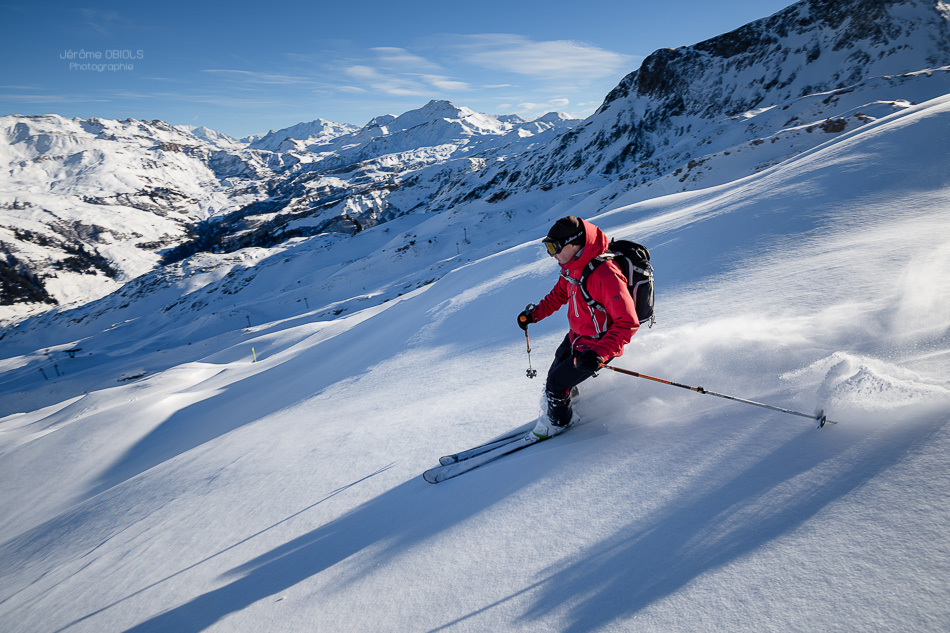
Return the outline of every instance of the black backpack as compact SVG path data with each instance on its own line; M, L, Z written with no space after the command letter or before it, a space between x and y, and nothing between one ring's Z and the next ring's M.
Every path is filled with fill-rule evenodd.
M618 266L626 278L628 290L634 301L638 320L642 324L648 321L651 328L655 322L654 307L654 276L648 249L644 246L629 240L618 240L612 239L605 253L592 259L585 267L578 282L582 296L591 307L604 311L606 309L591 297L586 288L586 282L591 273L604 262L612 259Z

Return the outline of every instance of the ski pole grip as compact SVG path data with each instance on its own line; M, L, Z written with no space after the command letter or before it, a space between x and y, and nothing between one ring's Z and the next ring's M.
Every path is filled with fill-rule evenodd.
M524 330L527 336L527 327L529 324L535 322L531 316L531 312L538 306L532 303L527 305L525 309L518 317L518 323L520 327Z
M531 314L537 307L537 305L533 303L529 303L525 308L524 313L524 320L528 322L533 322L533 319L529 319Z

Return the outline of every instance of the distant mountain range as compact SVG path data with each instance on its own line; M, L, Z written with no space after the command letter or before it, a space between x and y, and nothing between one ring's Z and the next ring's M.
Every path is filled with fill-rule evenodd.
M950 11L938 0L803 0L776 14L696 45L656 51L609 93L596 113L582 122L554 112L530 122L513 115L487 115L440 100L397 116L380 116L361 127L318 120L239 140L209 129L133 120L69 119L57 116L0 116L0 319L16 318L57 304L80 303L99 298L161 265L171 265L199 252L219 253L272 245L328 233L350 235L409 214L519 212L569 199L590 214L657 193L704 187L760 170L916 102L950 92Z
M404 212L383 201L397 185L426 167L440 168L466 156L491 156L498 159L517 156L579 122L554 113L530 122L517 117L480 114L435 100L419 109L397 116L378 116L362 128L319 120L240 141L206 128L174 127L160 121L68 119L55 115L0 117L0 158L7 176L0 184L0 278L2 282L2 305L83 301L103 295L164 261L172 261L202 249L229 250L256 243L271 244L287 238L338 230L353 231Z

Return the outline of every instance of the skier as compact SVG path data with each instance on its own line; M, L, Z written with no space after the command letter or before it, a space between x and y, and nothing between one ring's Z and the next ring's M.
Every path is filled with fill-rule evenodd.
M561 267L560 276L554 288L535 306L530 306L518 315L518 325L525 330L529 324L539 322L567 304L569 331L556 351L546 379L545 391L546 411L540 417L532 433L540 439L546 439L565 431L573 422L572 399L574 388L592 375L603 365L621 354L639 327L634 301L627 289L627 281L615 262L609 260L597 267L587 280L587 290L591 297L606 309L602 310L589 306L581 294L578 281L584 269L592 259L603 254L608 249L608 239L601 229L588 221L572 216L568 216L556 221L543 241L548 253Z

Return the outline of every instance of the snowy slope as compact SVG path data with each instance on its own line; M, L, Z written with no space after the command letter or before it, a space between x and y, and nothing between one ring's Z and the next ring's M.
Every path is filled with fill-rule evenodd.
M730 180L736 155L709 160L711 186L622 204L590 218L613 235L635 236L651 246L659 279L658 326L638 333L618 366L804 411L820 405L840 424L816 431L807 421L610 373L586 383L577 408L586 422L567 434L443 485L426 485L418 475L444 454L487 439L535 417L541 384L523 377L527 361L515 314L554 284L556 271L537 241L554 219L590 203L582 187L557 208L516 213L440 213L405 216L348 238L330 235L237 254L204 255L137 282L149 288L4 330L0 409L0 629L23 631L798 631L942 631L948 626L950 390L950 294L945 291L950 268L950 184L944 165L950 97L898 108L753 174ZM531 329L534 365L546 365L565 328L560 313Z
M96 243L134 243L148 234L170 235L167 215L143 207L152 173L216 213L228 242L134 277L110 294L21 320L0 330L0 631L944 631L950 629L950 175L945 170L950 126L946 7L942 2L805 2L708 43L660 53L609 96L601 112L556 141L537 147L565 121L492 117L438 101L401 116L380 116L337 148L312 142L306 123L291 138L292 152L267 152L199 128L175 128L156 122L4 118L15 153L3 210L25 222L43 208L62 219L96 218ZM656 327L639 331L616 366L805 412L822 406L837 423L817 431L809 421L606 371L583 385L577 408L583 423L561 436L436 487L419 477L439 456L480 443L538 416L541 382L525 378L526 350L514 316L557 279L538 239L557 218L572 212L650 246L658 279ZM544 371L567 326L562 313L530 328L533 367ZM671 116L669 130L621 124L646 120L678 96L696 107L716 101L718 110ZM698 74L678 88L645 98L680 58ZM623 149L636 139L657 141L652 154ZM109 206L82 197L106 198L100 177L114 178ZM162 195L147 203L195 212Z

